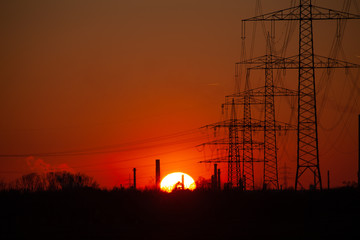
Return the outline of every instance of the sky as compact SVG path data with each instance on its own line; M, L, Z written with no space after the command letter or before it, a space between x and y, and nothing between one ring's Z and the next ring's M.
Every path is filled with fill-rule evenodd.
M103 187L128 186L133 167L137 168L138 187L153 186L155 177L155 159L161 159L162 178L168 173L180 171L187 173L196 180L200 177L211 178L212 165L197 163L205 158L203 148L196 146L208 140L211 133L199 127L222 120L221 107L225 96L233 93L235 84L235 62L239 61L241 52L241 20L251 17L260 12L255 6L260 2L264 13L290 7L293 1L195 0L137 0L133 1L111 0L78 0L30 1L21 0L0 2L0 110L1 114L0 123L0 179L11 181L26 173L62 170L85 173L94 178ZM339 70L328 80L320 71L317 78L318 97L320 166L324 184L326 181L326 172L330 171L332 186L342 186L344 181L355 181L357 172L357 116L360 112L359 81L356 70ZM293 185L296 167L296 148L295 135L291 133L279 137L280 156L279 161L281 184ZM360 65L360 20L347 21L338 58ZM314 23L314 48L316 54L329 56L336 28L335 20L324 23ZM246 29L246 47L248 55L260 56L265 54L265 42L261 25L257 25L255 35L253 24ZM343 1L337 0L330 1L318 0L313 4L339 10L343 8ZM297 51L296 22L286 55L294 55ZM296 73L288 72L282 77L285 85L294 88L296 84ZM285 100L280 100L278 118L289 119L291 111L286 108ZM276 27L277 49L281 49L285 23ZM350 1L350 12L360 15L360 1ZM262 73L254 73L255 85L262 81ZM226 165L221 165L222 181L226 181ZM260 186L262 177L260 173L256 175L256 183Z

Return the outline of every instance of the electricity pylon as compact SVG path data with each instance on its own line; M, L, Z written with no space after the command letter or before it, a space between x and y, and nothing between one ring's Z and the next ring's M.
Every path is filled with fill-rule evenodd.
M299 60L297 55L292 57L284 58L267 53L266 55L243 61L236 63L238 65L248 65L247 71L254 70L265 70L265 86L248 90L243 93L240 93L227 96L228 99L237 98L241 98L245 94L251 97L253 103L256 99L265 99L261 101L258 100L257 104L265 104L265 118L263 123L264 139L264 178L263 186L272 188L279 189L278 180L277 157L276 133L285 130L297 130L297 127L278 122L275 119L275 106L273 101L274 97L280 97L299 96L297 91L281 87L274 86L272 74L272 70L279 69L283 70L290 69L297 69L298 67ZM333 68L359 68L360 65L325 57L314 55L314 64L316 68L326 69ZM251 76L248 72L247 77ZM225 101L229 104L229 100Z
M202 144L203 145L221 145L227 147L227 156L220 158L215 158L202 161L207 163L214 162L219 163L223 162L228 164L228 182L231 187L237 187L246 190L254 190L254 163L260 162L265 164L264 159L254 159L253 151L264 149L264 142L258 141L254 141L252 137L253 132L257 132L264 131L265 126L267 125L266 121L258 120L251 117L251 105L260 104L264 105L265 101L263 100L264 92L258 89L254 90L252 89L244 92L231 95L225 97L225 102L222 106L229 107L230 105L230 119L205 126L207 128L218 129L223 128L227 129L229 134L227 138L213 141ZM292 126L289 124L277 121L266 130L276 132L283 131L296 130L296 127ZM295 94L293 91L281 88L274 90L274 96L290 96ZM242 106L244 110L242 118L238 118L235 106ZM234 131L236 131L242 134L240 138ZM266 175L269 179L272 175L267 172ZM274 164L267 159L268 163L267 164Z
M297 91L275 86L274 85L272 71L275 69L280 69L284 70L289 69L297 69L299 60L297 56L287 58L283 58L275 55L272 55L270 50L266 55L252 59L247 60L236 63L238 65L248 65L247 71L254 70L265 70L265 86L245 91L246 92L231 95L226 97L231 98L240 98L247 94L253 101L256 99L265 99L260 103L265 105L264 134L264 180L263 184L264 188L268 187L279 190L277 160L277 154L276 133L282 130L281 129L281 123L277 123L275 119L275 110L274 97L281 97L298 96ZM360 67L359 65L320 56L314 55L314 64L316 68L321 68L325 69L332 68L356 68ZM297 130L297 128L291 127L289 125L282 129L283 130ZM248 72L247 77L249 78L250 74ZM229 104L229 100L225 101Z
M230 183L235 186L239 185L239 184L241 180L240 159L239 143L238 128L236 110L235 106L234 101L232 103L230 121L228 135L229 133L229 138L228 159L228 183Z
M298 6L285 9L243 20L243 26L246 22L253 21L299 21L299 52L297 64L298 74L298 106L297 141L297 166L295 184L295 191L299 187L303 188L301 181L303 175L306 171L310 171L314 177L314 188L322 189L319 161L317 116L315 78L315 65L314 61L315 57L313 43L313 21L318 20L360 19L360 16L348 13L320 7L312 5L311 0L301 0Z
M228 165L228 186L240 188L244 190L254 190L254 174L253 165L254 159L252 154L253 150L262 148L263 143L257 142L252 140L252 132L249 133L248 128L261 128L261 124L259 121L255 122L248 121L248 118L239 119L236 110L236 106L242 104L244 108L248 108L247 112L250 113L250 104L254 104L257 103L248 98L244 97L242 98L232 98L229 102L225 102L223 106L230 107L230 119L205 126L207 128L211 128L215 129L224 128L228 130L228 138L205 143L201 145L222 145L226 147L227 155L225 158L220 158L210 159L202 162L226 162ZM242 140L239 139L239 133L242 133ZM241 159L240 150L243 152Z
M264 112L264 126L263 130L264 140L264 157L263 180L263 189L270 188L279 190L278 169L277 149L276 134L277 132L275 116L275 104L274 99L275 95L288 96L295 96L297 95L295 91L289 90L284 88L280 89L275 88L273 77L273 65L275 61L273 58L278 60L282 58L272 56L272 37L268 34L267 43L267 51L265 56L254 60L246 60L236 64L249 65L258 64L259 70L263 66L265 70L265 83L263 87L257 89L257 96L264 100L263 102L265 111ZM255 97L250 90L244 92L248 92L249 97ZM246 113L244 110L244 122L246 117ZM255 67L253 66L248 68L248 71ZM249 74L247 74L247 83L249 80ZM236 69L240 69L237 66Z

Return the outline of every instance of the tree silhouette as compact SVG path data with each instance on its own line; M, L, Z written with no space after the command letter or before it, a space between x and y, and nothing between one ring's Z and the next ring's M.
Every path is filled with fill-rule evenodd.
M95 189L100 187L97 182L93 180L93 178L81 173L76 173L76 174L64 171L65 172L51 172L43 174L33 173L28 174L24 175L15 181L15 189L23 191L34 192L47 190L51 191L64 190L71 190L83 188L93 188Z
M24 191L29 191L31 192L45 190L45 184L44 180L41 176L36 173L29 173L31 174L24 175L18 179L17 179L15 184L16 188Z

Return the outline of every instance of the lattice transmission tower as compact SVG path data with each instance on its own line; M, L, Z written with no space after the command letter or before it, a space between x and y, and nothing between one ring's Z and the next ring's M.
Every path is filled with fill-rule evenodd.
M253 132L263 132L265 128L274 133L283 131L296 130L295 126L277 121L273 121L271 127L266 120L259 120L251 117L251 106L256 105L264 105L265 88L249 89L249 90L224 97L226 102L222 105L230 111L230 118L226 120L212 124L204 126L204 128L217 129L225 128L229 133L226 137L202 144L203 145L220 145L226 148L226 155L224 156L201 161L203 163L228 163L228 186L239 188L243 190L255 190L255 184L254 163L264 163L264 167L268 167L270 170L264 171L264 181L263 185L267 185L272 188L278 189L277 167L277 163L272 161L273 159L269 157L265 159L254 158L254 151L262 150L270 152L276 151L273 146L267 146L265 150L265 141L253 140ZM274 96L293 96L295 92L284 88L274 88ZM243 112L242 116L235 111L237 105ZM274 166L274 170L270 172L271 168L268 165ZM258 66L260 70L262 66ZM271 142L267 140L268 144Z
M227 163L228 169L227 186L230 188L239 188L243 190L254 190L254 173L253 166L254 160L252 152L255 149L260 149L264 147L262 142L253 141L252 136L252 130L249 134L249 129L260 129L262 126L259 121L255 122L248 121L248 118L239 118L239 115L236 110L236 106L241 105L245 108L247 108L246 112L250 113L250 104L255 104L254 100L252 100L244 96L242 97L232 98L227 100L223 105L230 113L229 119L204 126L203 128L208 128L216 130L219 129L225 129L228 135L224 138L219 139L201 144L202 145L220 145L224 147L226 152L225 156L210 159L200 162L205 163ZM238 136L240 132L242 136Z
M272 36L268 33L267 40L266 55L254 59L246 60L237 63L236 66L241 65L251 66L247 67L247 71L259 69L265 69L265 82L263 87L250 90L245 90L250 97L262 99L265 111L263 125L264 147L264 156L263 160L264 164L263 171L263 189L270 188L275 189L279 189L278 170L278 148L276 138L277 132L291 130L295 130L296 128L289 125L277 122L275 118L275 102L274 100L275 96L297 96L296 91L283 88L279 88L274 85L273 68L274 70L273 64L281 58L273 55L272 52ZM246 82L248 82L251 74L247 73ZM236 67L236 76L239 75L238 71L239 67Z
M276 97L294 97L298 96L298 91L276 86L274 84L271 72L274 70L278 70L297 69L299 64L299 60L297 56L285 58L274 55L265 54L266 55L252 59L242 61L237 63L237 65L247 65L247 71L254 70L265 70L265 86L248 90L244 92L227 96L227 98L242 98L244 94L250 96L253 104L257 100L257 104L265 104L265 114L264 121L261 126L263 127L264 135L264 172L263 181L264 188L269 187L277 190L279 186L278 180L277 155L276 132L297 130L297 128L289 123L283 123L275 120L275 105L273 99ZM359 68L359 65L337 60L335 59L314 55L314 64L316 68L326 69L333 68ZM247 74L248 79L251 74ZM270 102L269 105L265 103Z
M257 21L299 21L299 40L297 60L294 63L298 72L298 110L297 133L297 166L295 182L295 189L304 187L302 183L302 179L305 172L310 172L313 176L314 181L313 184L314 188L322 189L319 161L317 115L315 77L315 70L316 68L313 41L313 20L330 20L353 19L360 19L359 15L329 9L312 5L311 0L300 0L300 5L269 13L242 20L244 27L246 22ZM333 59L333 62L328 64L327 68L339 67L341 66L332 66L332 63L341 65L345 62ZM346 63L345 68L353 65Z

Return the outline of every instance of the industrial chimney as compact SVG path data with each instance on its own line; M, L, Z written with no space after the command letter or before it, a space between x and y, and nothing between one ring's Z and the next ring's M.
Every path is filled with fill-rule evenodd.
M156 184L155 182L156 186L156 190L160 190L160 160L158 159L156 159L156 168L155 172L156 176Z
M133 188L135 191L136 187L136 168L133 168Z

